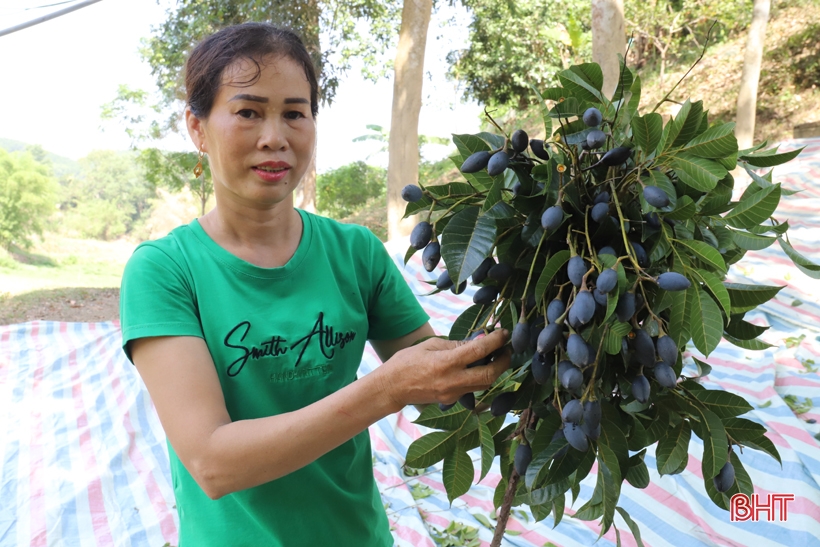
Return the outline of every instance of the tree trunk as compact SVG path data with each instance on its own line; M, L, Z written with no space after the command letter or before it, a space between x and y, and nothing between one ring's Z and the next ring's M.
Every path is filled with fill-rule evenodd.
M294 207L296 207L312 213L316 212L315 204L316 202L316 160L315 153L309 167L299 185L294 193Z
M307 50L310 54L317 72L317 77L321 80L321 48L319 32L321 7L317 0L301 1L302 5L297 8L303 12L295 17L294 22L299 21L303 27L299 31ZM294 199L294 206L309 212L316 212L316 159L315 154L312 161L295 192Z
M735 133L739 148L743 149L751 147L753 142L755 124L757 95L763 52L765 33L770 11L771 0L754 0L753 17L749 28L745 50L743 67L737 104L737 113Z
M593 61L599 64L603 71L604 80L603 91L606 97L611 97L615 90L619 79L620 69L618 58L618 54L624 55L626 48L626 37L623 0L592 0L592 26L593 42L592 47Z
M404 0L400 33L394 68L394 85L389 147L387 196L388 228L388 240L408 235L412 228L412 221L408 220L402 221L405 205L400 194L405 185L418 183L419 148L418 143L418 122L422 99L423 67L428 27L432 9L432 0Z

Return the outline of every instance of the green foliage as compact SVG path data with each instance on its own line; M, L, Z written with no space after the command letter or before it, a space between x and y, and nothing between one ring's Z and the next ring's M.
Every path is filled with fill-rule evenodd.
M146 181L155 188L163 187L168 189L172 192L178 192L187 189L200 200L201 215L205 215L205 205L213 193L213 185L209 163L206 158L202 162L203 174L199 177L195 177L193 171L198 162L198 154L194 152L169 152L160 150L156 148L145 148L138 152L137 161L143 170Z
M30 152L21 152L9 153L0 148L0 246L8 248L11 243L27 248L31 245L30 237L35 234L42 234L47 219L55 210L57 198L57 183L51 175L49 166L37 162Z
M514 2L491 0L463 0L463 4L471 11L473 17L470 26L469 46L464 50L450 52L447 57L450 67L450 76L465 83L465 94L479 102L491 105L513 105L522 110L532 102L531 84L541 89L560 70L568 67L573 60L591 55L591 28L581 22L590 21L590 2L583 0L518 0Z
M360 210L368 200L384 196L387 182L387 174L385 169L367 165L363 161L358 161L317 176L317 211L337 219L349 216Z
M149 209L151 198L155 197L155 190L145 178L134 153L99 150L90 153L79 161L81 170L77 177L71 177L64 183L60 208L65 212L67 225L80 233L84 237L107 240L115 238L131 231Z
M439 430L417 439L408 449L407 465L426 467L444 459L444 483L451 500L468 490L474 472L465 452L480 447L482 474L496 456L501 458L502 480L494 498L498 508L508 484L516 485L515 501L528 504L535 515L563 515L563 495L586 477L597 460L597 483L592 496L573 516L585 520L601 519L602 535L613 525L616 510L632 522L617 504L624 479L641 488L649 483L641 455L629 456L657 443L657 466L661 474L676 474L685 470L692 433L703 441L702 468L705 490L716 505L726 510L732 493L751 491L751 484L733 445L760 450L781 461L763 426L739 417L753 408L744 398L721 390L707 390L696 381L710 369L697 359L698 375L681 378L682 354L688 342L707 357L722 339L749 350L769 347L757 338L765 330L743 320L745 314L774 297L783 287L725 282L729 266L741 260L748 249L777 241L798 268L811 277L820 277L820 267L799 254L787 240L788 225L771 217L788 189L773 181L771 172L757 176L736 202L732 200L733 178L730 172L736 165L751 171L787 163L801 151L782 153L762 145L739 151L731 124L710 124L701 102L686 100L677 115L665 123L655 113L639 113L640 79L623 65L621 83L612 98L603 97L601 69L595 64L580 64L558 73L558 85L540 92L548 158L508 149L510 131L496 125L499 134L453 135L458 152L451 158L457 168L474 153L507 153L511 159L506 171L491 177L486 170L462 174L466 181L424 187L422 200L407 204L405 217L423 211L422 221L434 224L431 242L439 240L448 275L457 284L467 279L488 258L511 267L513 274L500 282L489 278L477 283L499 296L489 303L477 301L455 321L449 338L463 340L478 330L513 329L513 321L526 322L531 330L546 322L548 303L561 298L567 308L542 333L561 332L558 345L541 341L513 356L513 366L485 392L476 394L477 402L491 402L499 393L514 392L517 396L512 412L520 417L518 430L498 430L492 417L457 404L446 412L431 404L416 422ZM561 408L572 400L599 402L603 419L583 417L580 431L562 422ZM579 118L592 106L601 112L607 141L603 150L591 153L585 139L592 129ZM617 283L589 314L589 291L597 291L597 277L609 267L617 271ZM717 492L712 480L729 460L736 469L736 480L726 492ZM533 449L527 469L513 472L509 455L523 442ZM543 349L539 359L552 367L551 379L540 385L530 369L538 347ZM643 198L646 185L667 194L669 204L654 208ZM577 389L557 375L578 365L583 380ZM606 202L608 215L593 220L591 208ZM564 214L559 224L543 213L555 206ZM652 340L666 336L663 350ZM676 382L659 372L672 369ZM621 300L640 304L618 306Z

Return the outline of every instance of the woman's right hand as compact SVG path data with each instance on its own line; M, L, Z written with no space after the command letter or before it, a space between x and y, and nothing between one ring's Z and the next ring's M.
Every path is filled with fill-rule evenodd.
M472 363L489 355L505 345L509 338L509 332L505 329L498 329L486 336L470 341L450 341L435 337L397 352L372 373L379 376L379 384L386 397L394 403L396 411L410 404L440 403L449 404L456 402L465 393L486 390L510 365L510 352L508 348L504 350L486 365L466 368Z

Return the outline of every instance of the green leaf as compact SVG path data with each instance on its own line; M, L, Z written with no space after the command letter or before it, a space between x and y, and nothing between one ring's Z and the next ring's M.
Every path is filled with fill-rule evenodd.
M692 425L695 432L702 440L704 446L702 464L702 471L704 476L715 477L727 460L727 452L728 440L721 421L714 413L693 403L691 407L696 415L700 417L700 422L697 426L693 423Z
M570 69L558 73L559 80L564 88L575 97L582 101L586 101L596 103L601 103L604 99L599 87L597 90L594 84L589 82L587 74L580 74Z
M743 442L744 445L754 449L762 451L767 453L777 460L782 465L782 461L778 451L770 439L764 436L753 439L749 439Z
M816 264L804 257L790 245L787 241L782 238L778 238L778 241L781 247L798 269L813 279L820 279L820 265Z
M702 101L697 101L692 103L687 99L676 116L674 122L677 134L671 144L671 146L667 145L666 148L673 148L684 145L696 135L701 124L703 111L703 105Z
M503 178L499 177L496 177L490 190L487 195L481 208L482 215L494 207L497 203L502 202L505 185Z
M722 281L721 277L711 272L704 270L693 270L694 275L699 278L709 290L712 295L723 310L728 318L731 314L731 300L727 290Z
M675 187L671 181L663 171L650 170L642 173L641 178L646 185L655 186L663 190L669 198L669 204L663 208L656 208L648 204L643 197L643 193L639 193L641 204L642 211L661 211L665 212L672 211L677 207L677 192Z
M757 339L747 340L742 340L724 332L723 337L729 342L736 346L749 350L758 351L766 349L774 346Z
M598 484L596 484L596 490L601 484L602 493L603 517L601 535L605 534L614 521L614 514L620 494L620 489L622 481L618 459L613 451L606 444L599 444L598 449Z
M690 337L689 327L691 323L689 319L692 302L687 296L688 291L676 291L671 293L672 303L669 326L669 334L675 343L676 347L681 348L689 341Z
M705 242L694 240L674 240L677 245L688 248L699 260L724 274L727 270L724 260L718 251L713 247Z
M753 408L746 400L739 396L722 390L712 390L707 389L693 392L692 395L702 403L712 412L722 419L732 418L753 410Z
M733 242L740 248L746 250L761 250L770 246L776 239L776 237L758 235L743 231L733 230L731 231Z
M748 440L754 440L763 436L766 432L765 426L751 420L743 418L731 417L723 420L725 430L727 434L737 441L743 443Z
M735 123L724 123L726 124L717 125L707 130L687 143L683 150L700 157L715 159L721 159L736 153L738 147L736 138L734 134Z
M474 153L480 151L489 151L492 149L485 141L474 135L468 134L453 134L452 139L462 157L465 159Z
M631 331L631 325L625 322L615 321L611 325L604 339L604 351L611 355L617 355L621 350L623 337Z
M481 475L479 481L483 480L490 469L495 455L495 448L493 434L485 423L481 422L479 424L479 430L481 446L481 456L482 460L481 467Z
M663 131L663 121L661 115L656 113L651 113L644 116L632 117L631 124L633 131L633 136L637 144L643 151L646 157L655 151L660 141Z
M753 167L760 168L772 167L786 163L799 155L805 147L800 148L789 152L781 153L774 153L776 149L742 155L738 158L746 162Z
M461 182L452 182L444 184L427 186L426 189L432 195L438 198L443 198L462 197L476 194L476 190L469 184Z
M688 421L682 419L678 426L667 431L667 434L660 439L656 451L656 461L659 474L673 474L684 462L688 461L688 449L691 436L691 428Z
M568 118L581 116L583 112L580 101L574 97L569 97L563 101L556 103L549 112L549 116L552 118Z
M594 90L599 92L602 90L604 79L602 70L599 64L594 62L592 63L583 63L571 66L569 70L575 73Z
M644 461L641 460L637 463L630 466L627 472L626 479L633 487L641 489L645 488L650 484L650 479L648 469Z
M408 448L406 460L406 466L414 468L426 468L436 463L452 452L456 445L457 437L457 432L453 431L438 431L426 435L415 440Z
M474 477L474 472L473 463L466 451L457 446L455 450L445 457L442 472L443 481L447 494L449 500L451 504L455 499L469 491Z
M478 267L485 258L490 255L495 242L496 232L496 225L494 220L485 216L479 216L479 211L477 207L469 207L457 213L446 227L442 236L441 254L446 264L450 276L456 286L466 280Z
M701 289L693 286L686 290L687 300L691 300L690 317L689 323L693 342L698 350L707 356L718 346L723 330L723 322L719 308L712 298Z
M551 442L543 451L533 455L533 458L528 467L525 477L525 484L530 490L537 483L539 476L545 472L553 460L554 455L569 444L565 438L561 437Z
M745 321L738 315L732 317L731 322L725 327L725 331L734 337L741 340L751 340L763 334L769 327L755 325Z
M758 191L751 195L744 198L729 212L723 217L729 224L737 228L741 228L748 229L759 225L773 214L780 201L781 193L779 183L772 186Z
M493 306L472 305L458 317L451 328L448 338L450 340L465 340L470 334L470 329L472 325L480 326L484 324L493 310Z
M638 525L633 521L627 511L619 506L616 508L626 523L635 539L636 543L638 547L644 547L641 537L640 529Z
M471 412L463 407L458 405L446 411L442 411L436 404L431 404L426 406L419 416L413 423L430 428L451 431L460 429L467 419Z
M697 212L697 206L690 196L684 194L677 202L677 206L675 210L664 215L664 216L674 220L687 220L692 218Z
M712 368L709 364L705 363L694 357L693 356L693 360L697 366L698 372L698 377L702 377L707 375L711 372Z
M553 278L558 272L568 261L570 257L570 252L567 250L563 250L556 253L550 257L540 275L536 284L535 291L536 298L537 298L544 294Z
M724 283L730 296L733 313L740 313L749 311L768 301L776 295L784 286L751 285L735 283Z
M725 168L712 160L698 157L694 155L683 152L673 156L672 164L680 180L692 188L705 192L712 190L717 185L718 181L722 179L726 176L727 172Z

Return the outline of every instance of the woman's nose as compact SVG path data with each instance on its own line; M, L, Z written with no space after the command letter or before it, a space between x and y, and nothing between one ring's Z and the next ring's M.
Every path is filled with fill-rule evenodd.
M288 148L288 143L285 124L275 120L268 120L263 126L258 142L258 147L261 149L267 148L273 150L280 150Z

